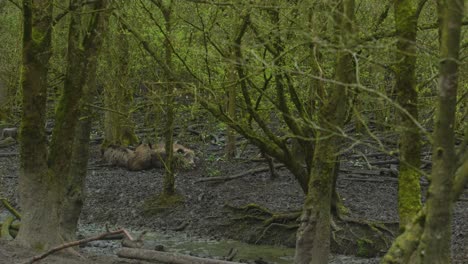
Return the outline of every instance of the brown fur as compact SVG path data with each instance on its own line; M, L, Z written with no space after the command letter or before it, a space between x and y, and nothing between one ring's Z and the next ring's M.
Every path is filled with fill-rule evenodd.
M195 167L195 161L194 163L195 155L194 151L179 144L173 144L175 167L178 168L187 169ZM153 149L152 160L152 166L158 168L164 168L164 162L166 158L165 144L159 144Z
M164 162L166 158L166 153L164 144L158 144L154 149L151 144L140 144L134 151L130 149L118 146L110 145L103 153L103 157L104 161L114 166L124 167L132 171L146 170L153 168L164 168ZM194 151L179 144L173 144L174 152L174 156L175 168L187 169L195 167L195 155Z
M111 165L116 166L123 167L127 168L128 162L129 160L135 156L135 155L134 151L130 150L130 149L118 146L112 145L111 145L104 151L103 156L103 160Z
M152 168L152 156L153 150L151 144L141 144L135 149L134 154L128 161L127 168L132 171L146 170Z

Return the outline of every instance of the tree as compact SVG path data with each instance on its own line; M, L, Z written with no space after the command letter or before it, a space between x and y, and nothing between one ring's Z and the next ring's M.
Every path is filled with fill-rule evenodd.
M416 88L415 72L416 68L416 48L417 24L419 15L426 0L403 0L394 2L395 14L395 24L397 35L397 43L396 56L397 64L395 68L396 81L395 88L397 96L397 101L402 110L397 111L399 120L398 125L400 131L399 150L400 167L399 168L399 191L398 195L399 205L400 229L403 229L417 213L421 208L421 190L419 182L420 175L419 168L421 163L420 159L421 151L421 138L417 122L418 118L418 94Z
M173 136L174 132L175 112L174 98L175 88L177 85L177 80L175 79L173 74L164 74L165 80L165 86L163 94L165 118L164 130L165 148L166 157L165 158L165 170L162 196L170 196L175 194L175 173L174 150L173 146L174 142ZM172 59L173 23L173 1L171 0L164 1L164 0L154 1L155 4L161 12L164 19L164 31L162 32L164 35L164 62L168 70L172 72L174 71Z
M86 72L83 72L85 80L81 80L83 87L83 94L79 106L80 117L75 132L72 153L70 173L65 182L65 195L62 207L63 211L61 222L64 234L68 240L73 240L76 234L78 222L84 201L84 182L88 172L89 144L93 118L95 113L90 105L97 94L96 76L98 59L103 41L103 35L107 28L110 12L106 10L109 3L107 0L102 0L95 3L93 7L87 8L91 11L96 10L102 10L93 15L84 23L84 27L88 33L84 37L82 41L84 48L84 60Z
M319 129L316 137L315 152L313 158L306 199L300 219L300 225L297 233L295 263L302 264L327 263L330 252L331 214L332 197L335 178L335 172L337 160L337 154L340 150L340 139L339 134L345 124L348 108L348 102L352 93L348 85L355 83L355 74L352 55L345 49L337 53L336 72L336 79L337 83L323 102L323 106L319 115ZM354 15L354 0L338 1L338 11L335 18L340 38L344 47L352 47L353 43L352 38Z
M69 192L71 187L72 192L75 186L69 178L71 170L71 160L73 152L73 146L79 114L79 104L87 77L89 52L95 38L99 33L95 31L97 23L91 23L89 29L89 35L82 36L82 19L81 8L85 2L77 0L70 1L69 9L71 17L69 26L67 68L63 92L56 110L55 124L49 150L47 153L47 142L45 134L45 103L47 95L47 71L49 66L51 30L52 26L52 1L36 1L24 0L23 5L24 18L23 53L23 113L20 136L21 145L20 200L23 213L22 224L17 239L20 244L42 250L58 244L73 236L77 222L69 224L67 216L69 207L63 208L73 199ZM93 4L94 11L105 6L106 1L98 1ZM92 12L92 16L100 17L101 12ZM84 38L85 42L82 50L80 41Z
M106 43L108 58L103 62L105 70L103 70L103 76L101 80L104 84L104 104L107 110L104 115L104 140L103 147L110 145L127 146L138 143L138 138L135 132L135 125L131 119L133 99L133 90L129 82L130 53L129 48L128 32L115 22L109 28L110 33L106 34ZM121 9L125 9L126 3L122 2L121 6L113 5Z
M451 233L452 203L461 194L461 190L468 180L468 161L466 157L466 150L461 150L458 162L455 154L454 127L458 81L458 60L460 44L461 26L464 9L464 0L439 0L438 5L440 50L439 81L436 123L433 138L433 166L431 176L431 182L427 196L427 202L401 235L396 239L391 248L383 259L382 263L451 263L450 251ZM463 149L467 146L462 144Z
M17 95L19 91L19 81L18 76L20 73L20 63L17 62L21 60L21 49L18 48L21 42L21 35L16 33L22 30L21 26L21 8L6 1L1 1L0 6L0 23L9 26L1 27L0 30L0 34L2 37L2 44L0 48L0 61L2 61L0 68L0 121L12 123L15 121L18 106L20 99Z
M16 240L21 244L40 249L44 249L60 242L57 226L59 226L58 209L54 195L57 190L53 188L56 183L49 179L47 161L47 141L45 131L45 112L47 93L47 75L49 67L49 61L51 54L52 14L52 2L45 0L39 1L23 0L23 61L22 82L23 98L22 102L23 110L21 121L20 137L20 176L19 181L20 205L23 211L22 226Z
M426 220L418 249L418 262L426 264L433 263L450 263L451 258L450 250L451 240L452 206L451 201L454 177L457 162L455 152L454 125L457 98L459 57L461 30L461 26L464 10L464 0L438 0L438 8L440 43L439 90L437 106L437 113L434 132L434 141L432 158L433 166L431 176L431 183L427 196L427 211Z

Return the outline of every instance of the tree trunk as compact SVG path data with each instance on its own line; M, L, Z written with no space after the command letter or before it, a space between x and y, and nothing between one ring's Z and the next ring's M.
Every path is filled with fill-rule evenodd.
M232 65L227 68L229 83L228 81L227 104L227 111L228 115L232 120L236 120L236 110L237 80L237 76L235 68ZM225 150L227 159L231 159L235 157L236 153L236 143L235 130L228 126L227 130L226 145ZM234 57L231 61L235 61L235 55Z
M67 241L74 240L77 229L78 220L81 212L84 198L84 181L87 174L87 168L89 153L89 141L91 129L93 111L88 105L93 99L96 94L96 79L97 59L102 43L102 36L107 26L109 13L100 11L102 12L93 12L88 26L86 29L87 34L83 42L86 64L86 72L83 72L85 81L83 84L84 87L83 96L80 103L80 119L76 128L72 154L70 174L66 181L61 226ZM106 9L108 4L107 0L97 1L93 7L93 11Z
M450 249L451 241L452 206L451 200L456 161L455 149L454 128L458 82L458 72L461 26L464 10L464 0L438 0L438 6L440 41L440 68L438 106L433 139L434 139L431 180L427 196L427 212L426 221L418 250L419 263L450 263L451 259Z
M165 109L166 111L165 120L166 120L164 133L165 141L166 161L165 172L163 182L163 194L167 196L174 195L175 193L175 182L173 142L175 112L174 99L174 89L176 84L174 78L171 76L166 76L167 81L166 90L164 94ZM169 1L167 6L161 4L160 9L163 14L166 32L166 38L164 42L165 62L168 68L172 71L172 50L171 46L172 26L171 15L172 17L172 1Z
M23 0L23 61L22 80L23 98L22 102L23 108L20 133L20 170L19 183L20 205L23 212L21 228L16 239L19 244L37 249L44 249L59 243L61 238L57 227L59 223L58 211L57 182L49 174L47 164L47 141L45 132L47 85L47 76L51 51L52 17L52 2L45 0L39 1Z
M319 120L319 125L325 129L317 133L317 138L321 139L316 141L314 157L308 185L308 191L300 220L300 224L296 238L296 244L295 263L300 264L315 264L328 263L328 259L330 252L330 237L331 209L334 180L336 164L337 160L336 153L339 153L340 145L340 138L332 134L337 129L342 128L346 120L346 116L348 103L348 87L340 84L350 84L355 82L355 76L352 56L348 53L343 51L338 54L336 70L336 79L339 84L335 85L330 93L328 101L324 103ZM354 0L345 0L340 6L341 12L336 16L336 21L339 28L342 41L347 46L352 42L349 40L352 29L352 23L354 19Z
M461 194L464 189L459 186L464 186L468 178L468 162L461 162L459 167L455 174L457 162L454 145L454 126L458 80L458 61L460 42L461 25L464 9L464 0L438 1L440 48L441 63L440 61L440 70L439 91L436 122L433 139L434 140L432 157L433 165L430 184L427 196L427 201L424 207L406 228L404 233L397 238L381 262L387 264L404 263L439 264L451 262L450 250L451 240L452 204Z
M396 79L395 89L398 103L406 112L397 110L399 121L397 124L400 136L399 142L400 162L399 173L398 206L401 231L408 224L421 208L421 190L419 182L420 174L419 170L420 166L420 143L421 139L418 126L413 120L418 120L418 94L416 90L415 79L416 57L416 42L418 14L418 0L399 0L394 2L395 8L395 23L397 34L397 48L396 52L397 64L395 67Z
M107 109L108 108L116 111L106 111L104 115L104 141L103 146L113 145L126 146L138 143L138 138L135 132L135 126L131 118L130 107L133 103L133 90L128 86L129 56L129 44L124 29L118 29L121 31L118 35L117 54L115 63L119 66L114 69L111 69L113 78L109 83L105 85L104 98L104 103ZM113 54L109 54L109 56L116 56ZM111 36L108 37L112 40Z

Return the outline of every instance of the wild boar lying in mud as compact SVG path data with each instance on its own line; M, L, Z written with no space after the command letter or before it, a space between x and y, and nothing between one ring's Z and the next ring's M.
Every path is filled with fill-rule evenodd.
M150 144L140 144L135 150L132 155L129 159L127 165L127 169L134 171L144 170L151 169L152 167L152 158L153 152L152 145Z
M179 144L175 143L173 145L174 158L175 168L182 169L189 169L195 167L195 155L194 151ZM156 168L165 168L164 164L166 157L165 144L158 144L154 150L153 155L153 166Z
M113 166L124 167L126 168L129 160L131 158L134 156L134 151L130 150L130 149L118 146L112 145L111 145L102 153L102 157L104 161Z
M164 163L166 156L166 152L163 144L159 144L154 147L150 144L140 144L134 151L130 149L117 146L109 146L103 153L103 160L111 165L128 168L127 169L133 171L145 170L153 168L165 168ZM179 169L187 169L195 167L195 155L194 151L179 144L173 144L174 152L174 157L175 167Z

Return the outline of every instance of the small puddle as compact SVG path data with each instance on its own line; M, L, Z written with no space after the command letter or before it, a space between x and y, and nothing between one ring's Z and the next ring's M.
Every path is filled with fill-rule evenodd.
M233 261L247 260L251 261L261 259L269 263L284 264L293 263L294 249L279 246L257 245L253 245L231 240L224 240L220 241L200 238L189 236L185 234L176 232L155 232L149 232L145 234L144 239L145 244L144 248L153 249L157 246L162 245L167 252L174 252L183 254L209 258L215 258L220 259L228 254L232 248L236 249L237 253ZM115 254L120 247L120 241L94 241L88 244L84 251L92 252L98 254ZM81 226L80 231L85 237L89 237L105 232L102 228L94 226ZM138 237L140 232L129 231L133 237Z
M293 263L294 253L294 249L280 246L254 245L232 240L223 240L219 241L194 237L178 232L159 232L149 232L144 236L145 248L149 249L153 249L157 246L163 245L167 252L172 252L203 257L220 259L228 254L232 247L238 251L233 261L247 260L251 262L260 258L268 263L283 264L288 264ZM83 250L99 254L115 254L120 248L120 241L93 241ZM334 255L330 257L330 264L375 264L379 263L379 258L364 259L353 256ZM92 225L80 226L81 233L88 237L105 232L103 228ZM141 232L134 232L130 231L133 237L137 237Z
M157 245L163 245L168 251L186 254L193 254L202 257L219 257L226 256L232 247L238 251L233 261L246 260L255 260L261 258L269 263L284 264L293 263L294 249L279 246L257 245L246 244L238 241L230 240L215 241L213 240L199 239L179 234L164 234L150 233L145 235L145 244L151 248Z

